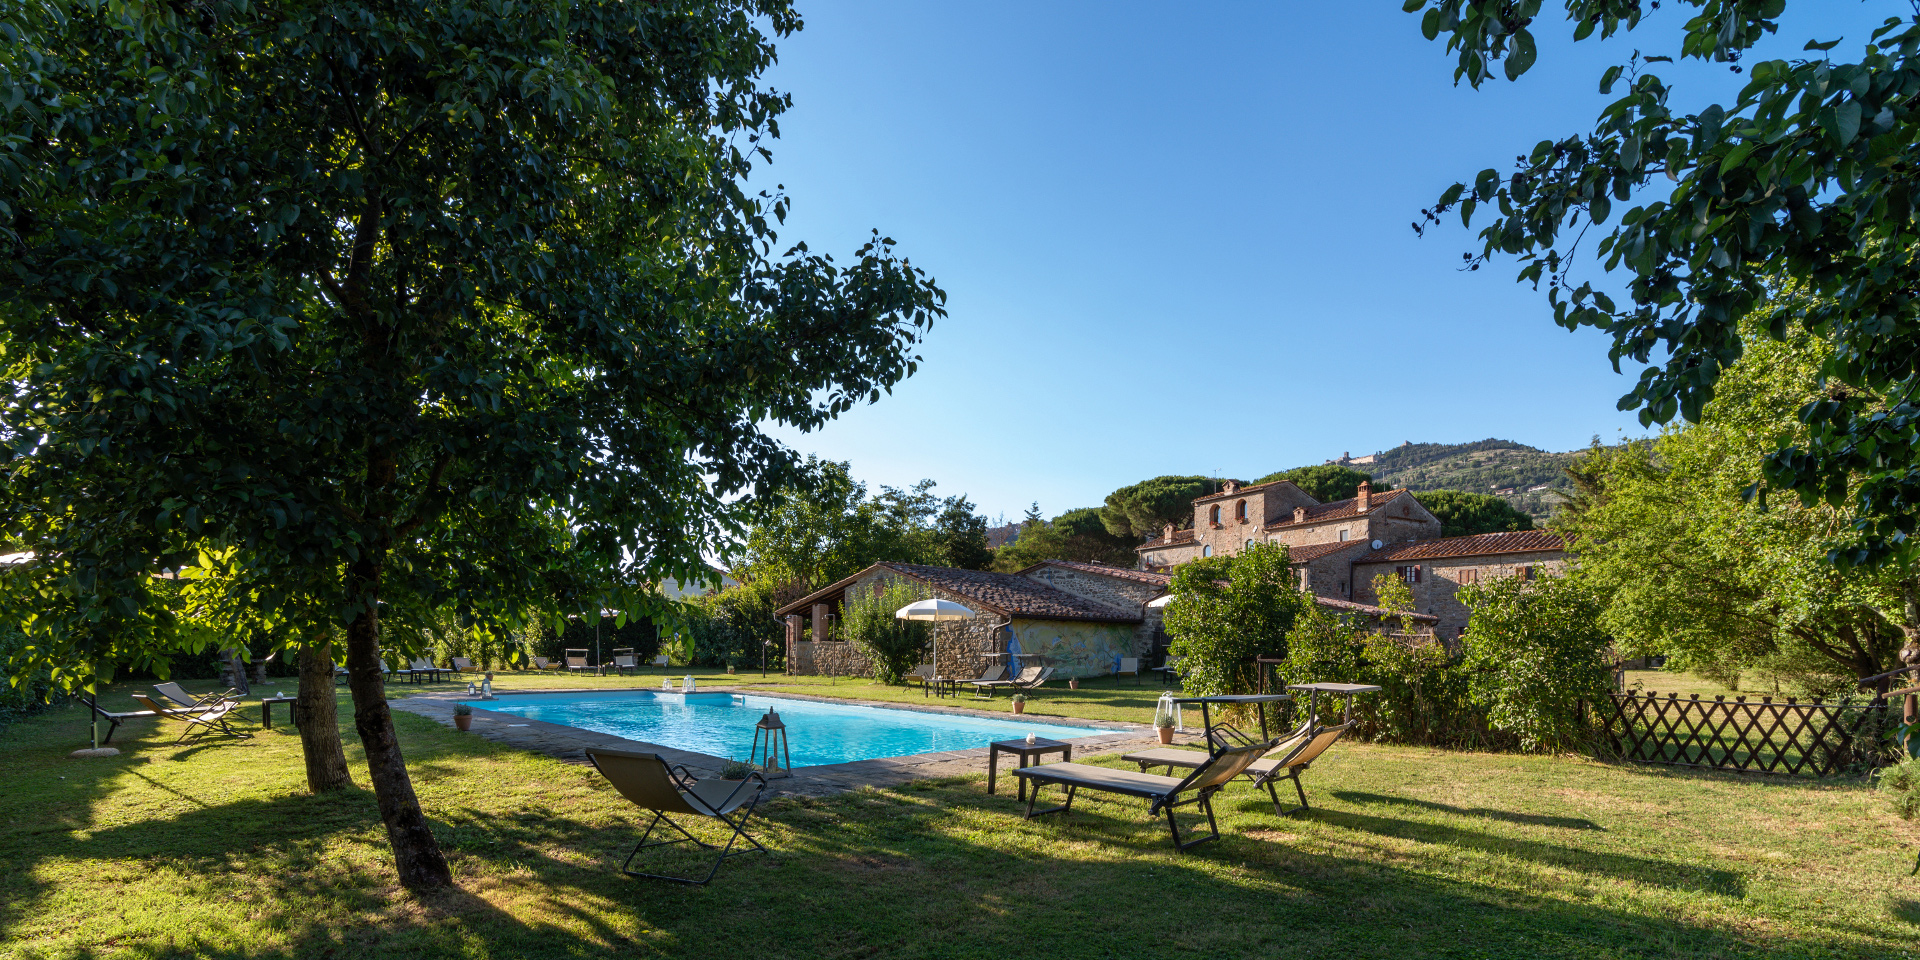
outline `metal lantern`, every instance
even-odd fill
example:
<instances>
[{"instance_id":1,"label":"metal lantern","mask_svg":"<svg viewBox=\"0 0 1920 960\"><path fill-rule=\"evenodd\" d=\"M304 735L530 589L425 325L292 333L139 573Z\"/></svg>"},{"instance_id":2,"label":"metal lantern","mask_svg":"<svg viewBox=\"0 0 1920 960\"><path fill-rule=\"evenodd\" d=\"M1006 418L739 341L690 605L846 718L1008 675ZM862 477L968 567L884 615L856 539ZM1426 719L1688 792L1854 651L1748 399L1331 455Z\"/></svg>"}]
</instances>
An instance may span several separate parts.
<instances>
[{"instance_id":1,"label":"metal lantern","mask_svg":"<svg viewBox=\"0 0 1920 960\"><path fill-rule=\"evenodd\" d=\"M1163 693L1156 704L1155 717L1155 726L1159 728L1161 720L1170 718L1175 729L1184 732L1184 725L1182 721L1180 705L1171 691Z\"/></svg>"},{"instance_id":2,"label":"metal lantern","mask_svg":"<svg viewBox=\"0 0 1920 960\"><path fill-rule=\"evenodd\" d=\"M790 750L786 726L775 710L771 709L756 723L754 744L749 754L749 762L765 771L764 775L770 778L789 777L791 773ZM776 755L781 759L776 762Z\"/></svg>"}]
</instances>

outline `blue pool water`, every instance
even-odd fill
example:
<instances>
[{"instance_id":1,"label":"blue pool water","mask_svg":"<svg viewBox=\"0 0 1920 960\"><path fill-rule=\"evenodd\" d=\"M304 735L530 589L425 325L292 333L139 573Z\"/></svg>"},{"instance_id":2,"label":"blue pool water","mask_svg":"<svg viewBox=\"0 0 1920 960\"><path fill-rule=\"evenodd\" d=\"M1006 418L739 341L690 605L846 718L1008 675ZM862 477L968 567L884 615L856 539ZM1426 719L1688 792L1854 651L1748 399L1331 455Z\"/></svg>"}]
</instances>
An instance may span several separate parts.
<instances>
[{"instance_id":1,"label":"blue pool water","mask_svg":"<svg viewBox=\"0 0 1920 960\"><path fill-rule=\"evenodd\" d=\"M514 695L491 701L465 701L474 708L601 732L620 737L725 758L746 759L754 740L756 722L772 707L787 725L792 766L810 766L981 747L993 741L1024 738L1027 733L1059 741L1105 733L1101 728L1010 721L894 709L720 693L688 695L650 691L612 694L554 694Z\"/></svg>"}]
</instances>

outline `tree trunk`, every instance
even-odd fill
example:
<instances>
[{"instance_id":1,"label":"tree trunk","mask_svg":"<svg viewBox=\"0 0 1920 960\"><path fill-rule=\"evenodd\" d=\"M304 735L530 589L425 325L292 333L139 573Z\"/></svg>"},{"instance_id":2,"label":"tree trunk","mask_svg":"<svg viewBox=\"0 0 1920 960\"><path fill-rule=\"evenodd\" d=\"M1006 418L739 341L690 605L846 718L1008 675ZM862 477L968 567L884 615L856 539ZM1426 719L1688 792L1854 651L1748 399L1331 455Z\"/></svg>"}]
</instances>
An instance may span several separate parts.
<instances>
[{"instance_id":1,"label":"tree trunk","mask_svg":"<svg viewBox=\"0 0 1920 960\"><path fill-rule=\"evenodd\" d=\"M363 556L348 571L353 593L365 606L347 628L347 662L349 685L355 705L354 722L365 749L370 776L395 859L399 879L404 887L417 893L446 888L452 884L451 873L413 790L394 728L380 670L377 605L380 570L373 558Z\"/></svg>"},{"instance_id":2,"label":"tree trunk","mask_svg":"<svg viewBox=\"0 0 1920 960\"><path fill-rule=\"evenodd\" d=\"M242 696L247 696L251 694L245 664L241 657L239 648L228 648L224 651L226 655L226 675L223 679L228 686Z\"/></svg>"},{"instance_id":3,"label":"tree trunk","mask_svg":"<svg viewBox=\"0 0 1920 960\"><path fill-rule=\"evenodd\" d=\"M319 639L300 648L298 654L299 680L298 697L293 710L294 721L301 737L310 791L316 794L353 787L339 732L333 677L334 669L330 639L323 634Z\"/></svg>"}]
</instances>

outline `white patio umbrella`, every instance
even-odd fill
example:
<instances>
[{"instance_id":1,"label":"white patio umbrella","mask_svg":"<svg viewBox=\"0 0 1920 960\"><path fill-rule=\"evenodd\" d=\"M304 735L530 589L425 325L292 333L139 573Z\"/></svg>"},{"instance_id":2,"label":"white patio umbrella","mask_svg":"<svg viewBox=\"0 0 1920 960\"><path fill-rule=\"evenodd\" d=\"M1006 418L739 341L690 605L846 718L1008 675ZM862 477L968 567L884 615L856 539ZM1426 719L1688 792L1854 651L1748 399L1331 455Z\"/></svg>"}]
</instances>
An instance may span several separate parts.
<instances>
[{"instance_id":1,"label":"white patio umbrella","mask_svg":"<svg viewBox=\"0 0 1920 960\"><path fill-rule=\"evenodd\" d=\"M978 614L970 608L960 603L943 599L935 598L915 602L899 609L895 612L896 619L923 621L949 621L975 618ZM935 675L939 673L937 665L937 629L934 634L934 653Z\"/></svg>"},{"instance_id":2,"label":"white patio umbrella","mask_svg":"<svg viewBox=\"0 0 1920 960\"><path fill-rule=\"evenodd\" d=\"M1146 607L1150 609L1162 609L1169 605L1173 599L1173 595L1169 593L1154 599L1146 603Z\"/></svg>"}]
</instances>

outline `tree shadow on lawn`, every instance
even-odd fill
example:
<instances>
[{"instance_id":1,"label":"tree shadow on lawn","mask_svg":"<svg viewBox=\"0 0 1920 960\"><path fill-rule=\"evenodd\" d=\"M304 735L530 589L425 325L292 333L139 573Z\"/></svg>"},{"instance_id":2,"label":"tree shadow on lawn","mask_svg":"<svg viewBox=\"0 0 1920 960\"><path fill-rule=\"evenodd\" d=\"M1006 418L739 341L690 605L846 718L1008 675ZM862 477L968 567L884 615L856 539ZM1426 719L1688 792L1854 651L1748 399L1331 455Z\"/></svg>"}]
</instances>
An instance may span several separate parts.
<instances>
[{"instance_id":1,"label":"tree shadow on lawn","mask_svg":"<svg viewBox=\"0 0 1920 960\"><path fill-rule=\"evenodd\" d=\"M1601 825L1584 818L1529 814L1486 808L1465 808L1431 801L1352 791L1334 791L1331 795L1346 802L1357 805L1384 804L1410 807L1472 819L1478 818L1491 819L1514 824L1542 826L1576 830L1606 831Z\"/></svg>"},{"instance_id":2,"label":"tree shadow on lawn","mask_svg":"<svg viewBox=\"0 0 1920 960\"><path fill-rule=\"evenodd\" d=\"M987 797L970 781L933 781L824 799L781 798L755 830L773 852L729 860L709 888L686 887L623 877L617 866L639 835L640 812L621 806L611 820L575 818L563 810L453 808L436 811L435 826L466 889L424 899L397 897L382 852L372 797L365 792L238 801L52 841L39 855L179 874L183 911L214 909L235 896L272 937L236 943L189 917L161 941L126 940L115 950L81 947L78 955L292 956L709 956L722 951L771 958L845 955L1102 957L1107 956L1585 956L1599 954L1720 955L1752 952L1762 946L1723 929L1427 874L1388 862L1316 853L1238 832L1250 824L1276 825L1273 815L1228 811L1222 839L1179 857L1138 802L1077 802L1072 817L1022 821L1013 798ZM1650 885L1678 865L1616 857L1608 873ZM1858 943L1799 936L1767 943L1842 956L1867 954ZM1444 829L1433 841L1514 850L1512 843ZM362 864L326 845L341 832L363 835ZM1384 832L1389 820L1321 812L1343 827ZM1545 844L1519 845L1527 855L1546 859Z\"/></svg>"},{"instance_id":3,"label":"tree shadow on lawn","mask_svg":"<svg viewBox=\"0 0 1920 960\"><path fill-rule=\"evenodd\" d=\"M198 794L193 808L96 829L101 787L82 784L26 846L0 853L6 876L0 942L17 940L24 923L57 909L88 931L74 901L111 912L123 891L172 906L178 918L128 920L117 947L46 939L48 952L82 956L298 957L757 956L1099 957L1153 954L1173 957L1730 955L1772 950L1835 956L1885 955L1885 931L1782 932L1760 917L1766 940L1676 918L1677 910L1596 905L1579 890L1555 898L1550 885L1459 879L1394 855L1355 855L1353 842L1319 835L1301 843L1296 822L1276 819L1265 796L1238 791L1219 802L1223 837L1184 856L1173 854L1163 821L1146 817L1142 802L1082 795L1071 816L1025 821L1013 796L986 796L978 778L939 780L820 799L784 797L765 804L751 829L772 852L730 859L707 888L625 878L618 870L647 815L623 803L591 769L538 761L509 769L504 803L426 802L462 890L419 900L398 893L373 799L366 791L229 800ZM1544 844L1348 812L1315 810L1312 819L1344 830L1460 847L1615 878L1651 889L1724 890L1730 873L1698 886L1671 882L1694 868L1653 859L1589 854ZM463 758L525 756L474 738L461 738L423 720L402 730L419 781L443 778L469 795L490 786ZM687 871L711 860L679 851L645 863L650 872Z\"/></svg>"}]
</instances>

